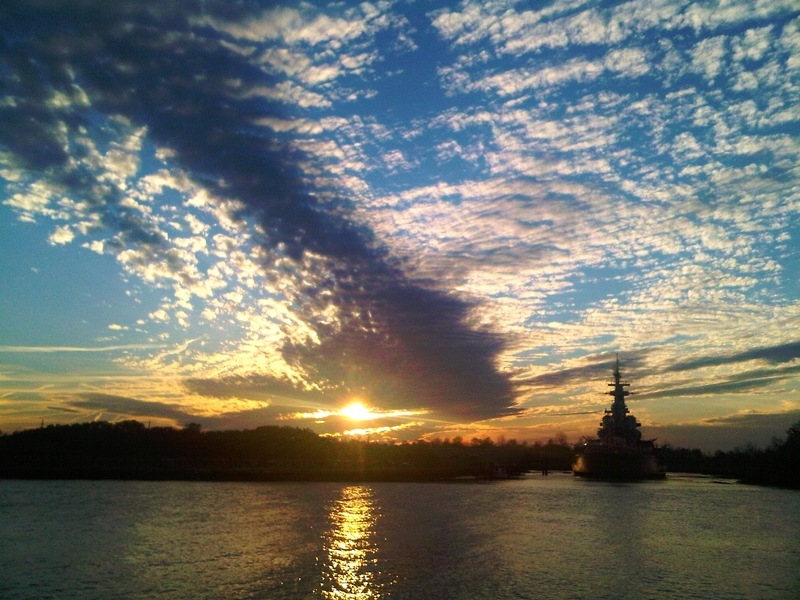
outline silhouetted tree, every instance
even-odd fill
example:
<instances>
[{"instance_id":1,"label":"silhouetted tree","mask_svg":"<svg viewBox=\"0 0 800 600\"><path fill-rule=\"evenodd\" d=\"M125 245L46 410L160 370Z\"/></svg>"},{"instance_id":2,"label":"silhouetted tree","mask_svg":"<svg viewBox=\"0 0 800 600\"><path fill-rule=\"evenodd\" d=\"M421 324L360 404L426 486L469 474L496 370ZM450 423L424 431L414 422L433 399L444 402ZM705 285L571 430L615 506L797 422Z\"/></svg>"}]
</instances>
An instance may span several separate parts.
<instances>
[{"instance_id":1,"label":"silhouetted tree","mask_svg":"<svg viewBox=\"0 0 800 600\"><path fill-rule=\"evenodd\" d=\"M204 479L442 479L466 475L479 477L498 472L515 474L530 470L569 470L574 449L562 433L544 444L475 437L466 445L460 437L449 440L418 441L394 444L351 439L339 440L320 436L309 430L290 427L264 426L249 430L203 431L199 424L191 423L180 429L169 427L146 427L134 419L111 424L103 421L66 425L54 425L0 435L0 477L177 478ZM657 449L669 470L719 474L742 479L748 482L800 487L800 421L788 428L786 440L776 440L765 450L748 445L709 456L699 450L663 446Z\"/></svg>"}]
</instances>

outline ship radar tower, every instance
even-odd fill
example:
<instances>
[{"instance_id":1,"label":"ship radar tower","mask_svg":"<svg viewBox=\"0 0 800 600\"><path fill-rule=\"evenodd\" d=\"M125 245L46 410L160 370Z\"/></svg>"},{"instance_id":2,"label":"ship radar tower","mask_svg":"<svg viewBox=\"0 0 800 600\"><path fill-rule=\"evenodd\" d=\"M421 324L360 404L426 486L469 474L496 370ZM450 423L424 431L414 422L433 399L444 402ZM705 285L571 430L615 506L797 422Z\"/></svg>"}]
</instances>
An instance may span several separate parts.
<instances>
[{"instance_id":1,"label":"ship radar tower","mask_svg":"<svg viewBox=\"0 0 800 600\"><path fill-rule=\"evenodd\" d=\"M608 392L614 399L610 409L606 410L598 431L598 435L603 442L616 445L626 445L637 444L641 438L640 424L633 415L630 415L624 398L632 393L626 389L630 384L622 380L619 357L617 353L613 374L614 382L607 384L614 389Z\"/></svg>"}]
</instances>

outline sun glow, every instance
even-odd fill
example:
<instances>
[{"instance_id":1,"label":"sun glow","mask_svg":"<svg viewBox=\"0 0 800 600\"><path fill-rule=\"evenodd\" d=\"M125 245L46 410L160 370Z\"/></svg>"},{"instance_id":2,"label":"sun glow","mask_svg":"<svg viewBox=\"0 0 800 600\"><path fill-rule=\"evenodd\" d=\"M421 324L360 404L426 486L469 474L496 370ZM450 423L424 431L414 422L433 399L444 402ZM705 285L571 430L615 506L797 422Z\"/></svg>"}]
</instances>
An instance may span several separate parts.
<instances>
[{"instance_id":1,"label":"sun glow","mask_svg":"<svg viewBox=\"0 0 800 600\"><path fill-rule=\"evenodd\" d=\"M339 414L352 420L359 421L369 419L376 416L371 409L363 404L363 403L355 400L340 410Z\"/></svg>"}]
</instances>

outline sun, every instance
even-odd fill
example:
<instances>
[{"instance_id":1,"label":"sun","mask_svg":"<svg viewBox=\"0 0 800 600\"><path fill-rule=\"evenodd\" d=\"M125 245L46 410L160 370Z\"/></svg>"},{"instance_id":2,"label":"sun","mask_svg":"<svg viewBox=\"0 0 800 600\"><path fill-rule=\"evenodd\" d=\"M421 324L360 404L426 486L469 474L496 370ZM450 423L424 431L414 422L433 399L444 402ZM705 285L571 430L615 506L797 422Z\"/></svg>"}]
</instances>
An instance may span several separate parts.
<instances>
[{"instance_id":1,"label":"sun","mask_svg":"<svg viewBox=\"0 0 800 600\"><path fill-rule=\"evenodd\" d=\"M339 411L339 414L352 420L359 421L368 419L374 416L372 410L359 401L353 401Z\"/></svg>"}]
</instances>

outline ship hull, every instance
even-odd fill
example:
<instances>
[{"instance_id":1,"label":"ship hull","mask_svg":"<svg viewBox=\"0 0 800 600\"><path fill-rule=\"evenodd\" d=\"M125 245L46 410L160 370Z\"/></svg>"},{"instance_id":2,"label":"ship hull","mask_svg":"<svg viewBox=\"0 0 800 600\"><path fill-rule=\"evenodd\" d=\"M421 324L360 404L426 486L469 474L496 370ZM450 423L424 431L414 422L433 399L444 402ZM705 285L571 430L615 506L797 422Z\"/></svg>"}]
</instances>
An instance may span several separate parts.
<instances>
[{"instance_id":1,"label":"ship hull","mask_svg":"<svg viewBox=\"0 0 800 600\"><path fill-rule=\"evenodd\" d=\"M638 449L598 446L593 448L588 447L574 457L573 462L573 475L582 477L602 479L637 480L644 479L662 479L667 475L651 451Z\"/></svg>"}]
</instances>

